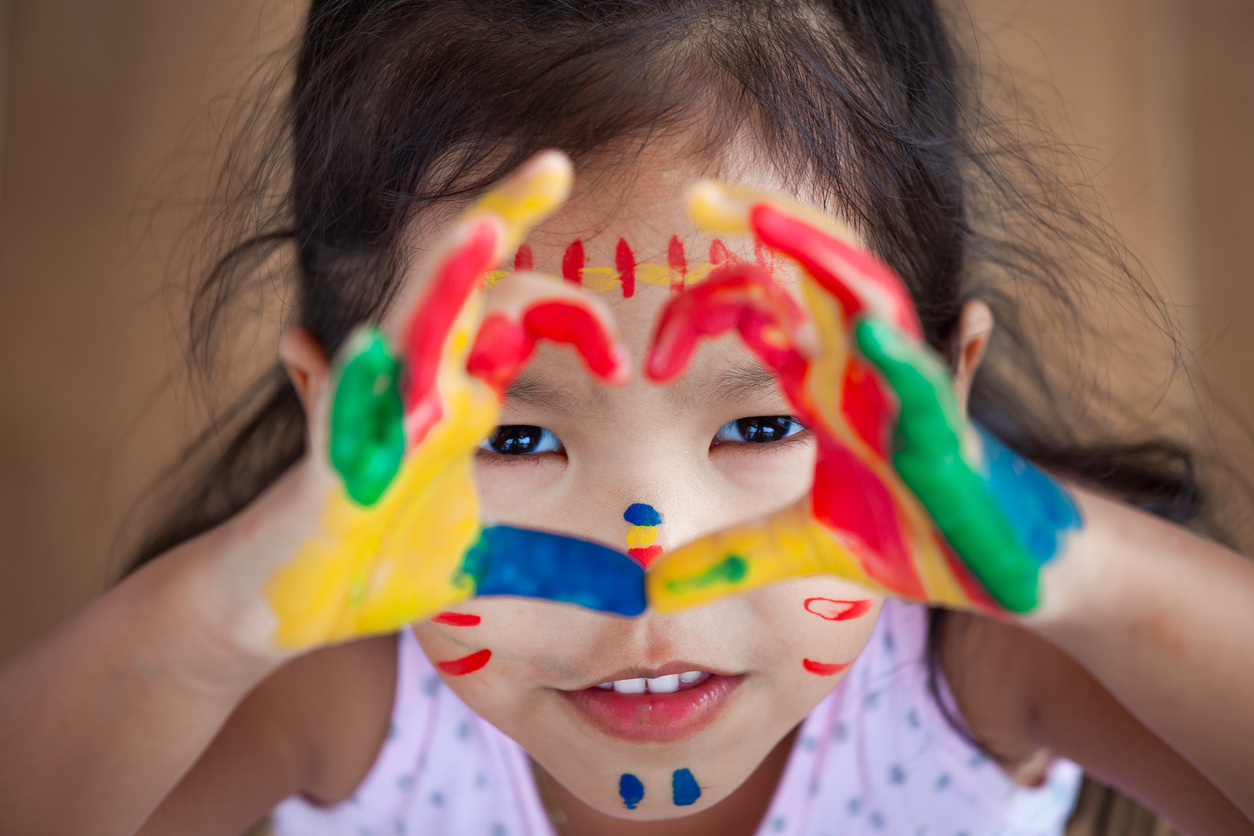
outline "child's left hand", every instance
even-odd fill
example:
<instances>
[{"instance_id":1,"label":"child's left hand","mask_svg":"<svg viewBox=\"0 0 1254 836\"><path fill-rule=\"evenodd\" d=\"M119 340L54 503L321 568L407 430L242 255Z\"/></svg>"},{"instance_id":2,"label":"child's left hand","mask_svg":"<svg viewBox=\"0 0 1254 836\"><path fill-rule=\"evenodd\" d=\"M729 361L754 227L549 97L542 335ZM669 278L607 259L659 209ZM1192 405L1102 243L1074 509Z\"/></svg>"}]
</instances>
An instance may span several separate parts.
<instances>
[{"instance_id":1,"label":"child's left hand","mask_svg":"<svg viewBox=\"0 0 1254 836\"><path fill-rule=\"evenodd\" d=\"M922 329L905 285L891 269L856 244L849 229L781 198L703 183L693 193L689 208L699 225L725 232L748 232L773 251L798 263L808 315L760 265L739 261L672 301L661 317L646 370L658 382L681 375L699 339L735 328L765 366L776 374L799 419L814 433L819 453L810 497L764 520L727 530L680 548L661 558L647 575L650 606L667 612L797 575L838 574L897 597L957 608L1024 613L1037 607L1039 568L1059 550L1068 530L1080 526L1079 512L1063 487L964 417L944 363L923 341Z\"/></svg>"}]
</instances>

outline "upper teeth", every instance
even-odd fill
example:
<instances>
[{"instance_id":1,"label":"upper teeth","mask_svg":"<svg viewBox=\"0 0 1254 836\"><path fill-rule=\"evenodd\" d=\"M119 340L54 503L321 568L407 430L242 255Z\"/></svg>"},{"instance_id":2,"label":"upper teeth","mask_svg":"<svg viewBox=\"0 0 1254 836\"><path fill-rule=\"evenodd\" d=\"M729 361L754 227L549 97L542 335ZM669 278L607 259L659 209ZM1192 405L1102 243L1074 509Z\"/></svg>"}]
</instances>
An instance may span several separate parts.
<instances>
[{"instance_id":1,"label":"upper teeth","mask_svg":"<svg viewBox=\"0 0 1254 836\"><path fill-rule=\"evenodd\" d=\"M620 694L671 693L678 691L681 684L690 685L702 682L712 674L701 671L687 671L679 674L671 674L653 678L636 678L616 680L611 682L601 683L596 687L607 690L611 689Z\"/></svg>"}]
</instances>

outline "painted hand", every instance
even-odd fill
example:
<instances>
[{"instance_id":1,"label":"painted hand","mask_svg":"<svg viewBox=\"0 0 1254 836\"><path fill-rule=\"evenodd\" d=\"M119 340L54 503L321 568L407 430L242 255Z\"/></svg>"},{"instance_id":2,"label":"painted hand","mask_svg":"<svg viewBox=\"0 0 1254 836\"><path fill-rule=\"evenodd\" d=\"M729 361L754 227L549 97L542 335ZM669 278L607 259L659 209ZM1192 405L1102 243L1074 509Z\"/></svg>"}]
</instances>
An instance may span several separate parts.
<instances>
[{"instance_id":1,"label":"painted hand","mask_svg":"<svg viewBox=\"0 0 1254 836\"><path fill-rule=\"evenodd\" d=\"M855 244L853 234L833 221L780 198L703 182L693 191L688 208L699 225L722 232L747 233L800 267L805 310L757 264L742 262L727 266L671 302L661 317L645 371L657 382L673 379L684 371L699 339L735 329L779 380L799 419L814 432L818 462L809 498L766 519L724 531L675 550L653 565L647 579L651 606L666 612L797 575L838 574L893 596L949 607L1023 613L1036 607L1039 569L1058 552L1067 531L1080 526L1079 511L1061 486L962 415L948 373L938 356L923 342L921 326L903 282L886 265Z\"/></svg>"},{"instance_id":2,"label":"painted hand","mask_svg":"<svg viewBox=\"0 0 1254 836\"><path fill-rule=\"evenodd\" d=\"M599 302L564 284L521 274L505 280L484 299L483 279L533 226L566 198L572 178L568 159L550 152L537 157L481 199L462 217L446 248L431 259L430 277L402 332L403 361L396 356L385 333L372 325L358 329L335 362L325 445L315 428L312 455L334 474L318 530L270 577L264 594L277 622L273 641L284 649L296 649L388 631L431 615L473 594L523 595L567 602L633 616L644 610L642 570L628 556L594 544L542 532L487 525L481 518L472 469L476 446L496 424L502 392L526 362L539 338L572 344L593 374L611 383L625 380L628 360Z\"/></svg>"}]
</instances>

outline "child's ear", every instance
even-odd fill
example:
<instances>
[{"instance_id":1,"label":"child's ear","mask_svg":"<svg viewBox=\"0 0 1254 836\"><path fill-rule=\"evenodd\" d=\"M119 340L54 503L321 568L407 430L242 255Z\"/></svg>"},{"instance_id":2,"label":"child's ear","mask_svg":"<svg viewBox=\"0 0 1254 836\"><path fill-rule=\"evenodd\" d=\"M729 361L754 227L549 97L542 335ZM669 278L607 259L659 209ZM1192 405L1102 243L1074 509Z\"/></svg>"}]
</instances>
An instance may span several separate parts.
<instances>
[{"instance_id":1,"label":"child's ear","mask_svg":"<svg viewBox=\"0 0 1254 836\"><path fill-rule=\"evenodd\" d=\"M307 415L319 401L327 385L329 376L329 363L319 343L309 332L302 328L294 328L285 332L280 339L278 356L298 394Z\"/></svg>"},{"instance_id":2,"label":"child's ear","mask_svg":"<svg viewBox=\"0 0 1254 836\"><path fill-rule=\"evenodd\" d=\"M957 354L957 361L953 380L956 396L965 417L967 410L967 404L973 379L983 358L985 350L994 327L994 318L988 305L980 300L974 299L965 303L954 337Z\"/></svg>"}]
</instances>

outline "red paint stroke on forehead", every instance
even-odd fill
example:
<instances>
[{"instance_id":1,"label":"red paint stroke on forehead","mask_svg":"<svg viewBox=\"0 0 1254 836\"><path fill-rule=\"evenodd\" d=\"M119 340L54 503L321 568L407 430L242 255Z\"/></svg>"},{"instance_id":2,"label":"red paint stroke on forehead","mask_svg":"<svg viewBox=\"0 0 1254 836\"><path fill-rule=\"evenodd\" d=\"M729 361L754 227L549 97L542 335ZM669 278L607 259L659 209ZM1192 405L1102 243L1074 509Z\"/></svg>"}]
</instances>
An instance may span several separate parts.
<instances>
[{"instance_id":1,"label":"red paint stroke on forehead","mask_svg":"<svg viewBox=\"0 0 1254 836\"><path fill-rule=\"evenodd\" d=\"M636 263L634 254L624 238L620 237L616 248L615 263L621 285L623 298L629 298L634 295L635 285L635 269Z\"/></svg>"},{"instance_id":2,"label":"red paint stroke on forehead","mask_svg":"<svg viewBox=\"0 0 1254 836\"><path fill-rule=\"evenodd\" d=\"M534 270L534 256L532 250L528 244L522 243L518 249L514 261L514 270L518 272Z\"/></svg>"},{"instance_id":3,"label":"red paint stroke on forehead","mask_svg":"<svg viewBox=\"0 0 1254 836\"><path fill-rule=\"evenodd\" d=\"M473 626L478 626L481 622L481 616L473 614L466 614L446 611L442 612L431 618L431 622L445 625L462 627Z\"/></svg>"},{"instance_id":4,"label":"red paint stroke on forehead","mask_svg":"<svg viewBox=\"0 0 1254 836\"><path fill-rule=\"evenodd\" d=\"M672 235L668 244L668 257L667 261L671 274L671 292L677 293L682 291L686 282L687 269L687 261L683 245L677 235Z\"/></svg>"},{"instance_id":5,"label":"red paint stroke on forehead","mask_svg":"<svg viewBox=\"0 0 1254 836\"><path fill-rule=\"evenodd\" d=\"M482 669L488 662L492 654L490 649L484 649L458 659L437 662L437 667L445 673L451 676L463 676Z\"/></svg>"},{"instance_id":6,"label":"red paint stroke on forehead","mask_svg":"<svg viewBox=\"0 0 1254 836\"><path fill-rule=\"evenodd\" d=\"M807 658L803 660L803 666L809 672L821 676L832 676L848 668L851 662L841 663L826 663L818 662Z\"/></svg>"},{"instance_id":7,"label":"red paint stroke on forehead","mask_svg":"<svg viewBox=\"0 0 1254 836\"><path fill-rule=\"evenodd\" d=\"M870 599L848 600L838 600L821 597L813 597L805 600L804 609L826 620L837 621L852 620L863 616L870 611L873 603Z\"/></svg>"},{"instance_id":8,"label":"red paint stroke on forehead","mask_svg":"<svg viewBox=\"0 0 1254 836\"><path fill-rule=\"evenodd\" d=\"M657 560L662 554L663 550L661 546L656 544L646 547L629 548L628 555L639 563L647 570L653 562Z\"/></svg>"},{"instance_id":9,"label":"red paint stroke on forehead","mask_svg":"<svg viewBox=\"0 0 1254 836\"><path fill-rule=\"evenodd\" d=\"M582 239L576 238L566 249L562 257L561 270L564 280L576 285L582 285L582 273L585 263L585 255Z\"/></svg>"},{"instance_id":10,"label":"red paint stroke on forehead","mask_svg":"<svg viewBox=\"0 0 1254 836\"><path fill-rule=\"evenodd\" d=\"M721 239L714 239L711 244L709 250L709 262L713 265L718 265L731 260L732 255Z\"/></svg>"}]
</instances>

